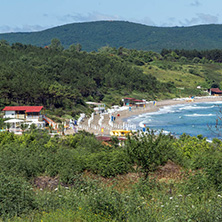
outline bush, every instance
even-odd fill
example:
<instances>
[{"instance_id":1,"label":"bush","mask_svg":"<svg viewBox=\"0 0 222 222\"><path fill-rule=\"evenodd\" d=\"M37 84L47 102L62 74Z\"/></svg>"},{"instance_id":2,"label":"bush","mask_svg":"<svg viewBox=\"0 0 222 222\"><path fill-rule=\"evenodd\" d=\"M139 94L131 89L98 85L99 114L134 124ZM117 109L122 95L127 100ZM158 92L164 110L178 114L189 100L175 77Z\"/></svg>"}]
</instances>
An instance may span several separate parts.
<instances>
[{"instance_id":1,"label":"bush","mask_svg":"<svg viewBox=\"0 0 222 222\"><path fill-rule=\"evenodd\" d=\"M133 136L129 136L125 146L126 148L126 155L128 156L132 163L137 165L138 168L139 166L144 173L145 177L146 178L147 178L149 173L157 168L157 167L166 163L169 157L168 154L169 151L171 146L171 139L172 139L170 135L164 135L161 131L157 136L155 131L149 129L148 128L146 133L142 133L142 135L138 136L135 133Z\"/></svg>"},{"instance_id":2,"label":"bush","mask_svg":"<svg viewBox=\"0 0 222 222\"><path fill-rule=\"evenodd\" d=\"M24 213L28 213L30 210L34 209L34 194L31 187L29 185L23 178L17 177L7 176L3 174L0 174L0 213L1 217L5 218L8 217L12 217L16 215L20 215Z\"/></svg>"},{"instance_id":3,"label":"bush","mask_svg":"<svg viewBox=\"0 0 222 222\"><path fill-rule=\"evenodd\" d=\"M199 168L202 164L203 169L207 176L209 183L211 182L216 188L218 191L222 191L222 155L221 151L214 151L210 152L206 152L200 155L200 158L197 157L196 159L201 159L197 162L199 163ZM197 164L196 165L197 167Z\"/></svg>"},{"instance_id":4,"label":"bush","mask_svg":"<svg viewBox=\"0 0 222 222\"><path fill-rule=\"evenodd\" d=\"M131 164L130 166L129 161L125 154L122 150L113 150L111 151L105 151L94 154L89 157L88 164L88 169L93 171L93 172L105 177L110 177L115 176L119 174L123 174L129 172L130 168L131 170Z\"/></svg>"},{"instance_id":5,"label":"bush","mask_svg":"<svg viewBox=\"0 0 222 222\"><path fill-rule=\"evenodd\" d=\"M182 135L181 135L180 139L175 141L173 144L174 148L179 150L179 151L183 153L184 157L190 159L196 155L197 155L201 152L205 151L206 150L210 150L212 147L209 142L206 141L206 138L203 138L203 140L199 134L199 138L195 137L192 137L188 135L184 134Z\"/></svg>"},{"instance_id":6,"label":"bush","mask_svg":"<svg viewBox=\"0 0 222 222\"><path fill-rule=\"evenodd\" d=\"M73 182L73 178L78 174L82 172L85 168L85 164L80 157L80 156L77 151L64 148L65 149L60 148L51 158L46 168L46 172L51 176L55 176L59 174L61 182L70 184Z\"/></svg>"}]
</instances>

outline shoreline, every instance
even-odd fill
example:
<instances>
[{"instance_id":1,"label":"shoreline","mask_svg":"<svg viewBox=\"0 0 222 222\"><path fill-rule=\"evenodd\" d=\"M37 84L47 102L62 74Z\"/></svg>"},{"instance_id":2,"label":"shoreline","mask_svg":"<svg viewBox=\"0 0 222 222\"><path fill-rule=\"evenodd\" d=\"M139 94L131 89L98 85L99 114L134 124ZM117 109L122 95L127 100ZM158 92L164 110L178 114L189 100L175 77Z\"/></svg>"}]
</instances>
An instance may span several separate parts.
<instances>
[{"instance_id":1,"label":"shoreline","mask_svg":"<svg viewBox=\"0 0 222 222\"><path fill-rule=\"evenodd\" d=\"M119 119L117 119L118 123L125 122L126 119L131 117L136 116L147 113L156 112L158 112L160 108L167 106L170 106L184 104L200 103L205 102L213 102L222 101L222 97L216 96L211 96L206 97L195 97L193 101L189 101L189 98L173 99L156 101L156 105L150 104L148 104L146 108L134 108L134 110L133 111L125 110L120 112L120 114L121 114Z\"/></svg>"},{"instance_id":2,"label":"shoreline","mask_svg":"<svg viewBox=\"0 0 222 222\"><path fill-rule=\"evenodd\" d=\"M88 127L87 123L78 130L85 130L96 135L105 136L110 136L110 131L113 130L123 129L123 126L127 125L127 123L126 119L130 118L131 117L136 116L147 113L156 112L161 108L166 106L170 106L182 104L187 104L187 105L195 103L210 102L215 102L222 101L222 96L207 96L203 97L196 97L192 100L188 98L181 98L171 99L156 101L156 105L155 105L151 102L147 104L145 108L143 107L132 107L130 112L129 109L123 110L119 110L115 111L112 115L116 117L115 121L112 128L109 124L109 121L108 114L104 114L104 116L108 115L107 116L102 122L102 126L98 126L98 122L90 125L92 126ZM87 118L84 122L88 122ZM101 128L103 128L102 132Z\"/></svg>"}]
</instances>

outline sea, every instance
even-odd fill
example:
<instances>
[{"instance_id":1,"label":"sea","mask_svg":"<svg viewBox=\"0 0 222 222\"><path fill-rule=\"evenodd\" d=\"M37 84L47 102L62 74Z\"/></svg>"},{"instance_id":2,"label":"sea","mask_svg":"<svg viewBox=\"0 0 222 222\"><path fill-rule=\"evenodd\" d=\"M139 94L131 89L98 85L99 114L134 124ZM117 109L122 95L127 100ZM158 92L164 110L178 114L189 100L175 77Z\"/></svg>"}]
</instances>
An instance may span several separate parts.
<instances>
[{"instance_id":1,"label":"sea","mask_svg":"<svg viewBox=\"0 0 222 222\"><path fill-rule=\"evenodd\" d=\"M171 106L167 106L160 108L158 112L148 113L142 114L138 116L134 116L127 119L127 123L136 125L136 130L145 130L147 127L156 131L157 133L161 131L164 133L168 134L170 133L176 137L178 137L184 133L185 133L191 136L196 136L201 135L207 138L207 140L212 141L213 138L217 138L222 139L222 100L217 102L210 102L194 103L175 105Z\"/></svg>"}]
</instances>

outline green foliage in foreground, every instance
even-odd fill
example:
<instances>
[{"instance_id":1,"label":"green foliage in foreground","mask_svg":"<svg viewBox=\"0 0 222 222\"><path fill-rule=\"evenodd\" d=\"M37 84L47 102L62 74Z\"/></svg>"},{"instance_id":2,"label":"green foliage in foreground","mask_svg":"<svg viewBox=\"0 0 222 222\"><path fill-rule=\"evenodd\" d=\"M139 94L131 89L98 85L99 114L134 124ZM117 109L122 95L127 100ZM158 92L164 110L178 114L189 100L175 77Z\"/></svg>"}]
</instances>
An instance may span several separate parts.
<instances>
[{"instance_id":1,"label":"green foliage in foreground","mask_svg":"<svg viewBox=\"0 0 222 222\"><path fill-rule=\"evenodd\" d=\"M145 174L145 178L147 178L150 172L155 170L158 166L163 165L166 163L169 158L168 153L171 148L170 146L172 142L172 138L170 136L166 135L165 136L162 132L157 136L156 136L154 131L152 130L147 129L146 135L144 132L139 138L137 135L129 136L125 146L126 146L127 155L129 156L132 162L133 163L137 165L137 167L141 167L142 170Z\"/></svg>"},{"instance_id":2,"label":"green foliage in foreground","mask_svg":"<svg viewBox=\"0 0 222 222\"><path fill-rule=\"evenodd\" d=\"M162 134L157 135L148 129L147 133L141 137L134 135L126 141L126 145L122 147L102 145L94 136L83 132L61 138L57 137L51 138L44 132L35 129L20 136L5 132L0 133L0 216L3 220L14 221L146 221L222 221L222 215L222 150L221 143L216 140L212 143L207 143L205 139L200 136L198 138L185 135L178 139ZM179 163L182 170L179 175L169 179L155 179L155 169L158 169L158 165L164 164L169 160L175 163ZM59 180L56 185L42 189L36 186L35 179L48 176L51 180ZM133 181L126 186L127 181L123 181L119 184L118 178L128 173L138 175L137 171L142 173L140 179ZM107 181L112 182L110 186L105 185ZM119 185L123 189L118 189Z\"/></svg>"},{"instance_id":3,"label":"green foliage in foreground","mask_svg":"<svg viewBox=\"0 0 222 222\"><path fill-rule=\"evenodd\" d=\"M173 221L221 221L222 217L222 209L221 211L222 198L221 193L211 190L209 191L204 187L208 184L204 181L201 187L200 182L191 177L185 183L179 184L175 188L171 189L173 193L168 193L171 185L160 183L148 180L140 180L137 184L132 186L130 191L121 193L112 188L106 188L93 181L85 181L85 186L80 189L76 187L66 189L61 187L57 190L49 191L36 191L36 200L39 208L38 212L33 211L28 215L18 218L11 219L11 221L71 221L157 221L162 221L166 220Z\"/></svg>"}]
</instances>

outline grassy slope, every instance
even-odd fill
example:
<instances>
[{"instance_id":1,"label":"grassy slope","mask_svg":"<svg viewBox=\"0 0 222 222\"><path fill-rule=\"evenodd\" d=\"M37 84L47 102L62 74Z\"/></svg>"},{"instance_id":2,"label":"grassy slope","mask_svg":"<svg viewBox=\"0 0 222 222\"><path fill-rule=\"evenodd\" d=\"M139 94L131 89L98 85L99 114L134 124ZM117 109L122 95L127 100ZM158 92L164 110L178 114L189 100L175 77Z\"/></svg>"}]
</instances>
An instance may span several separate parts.
<instances>
[{"instance_id":1,"label":"grassy slope","mask_svg":"<svg viewBox=\"0 0 222 222\"><path fill-rule=\"evenodd\" d=\"M217 83L220 83L222 80L222 71L221 67L222 67L220 64L187 64L181 65L180 63L174 62L168 62L156 61L158 62L153 62L148 65L142 67L143 70L145 74L149 74L153 75L159 80L162 82L174 82L175 86L178 87L192 88L194 89L199 85L201 85L205 83L205 78L207 78L211 79Z\"/></svg>"}]
</instances>

